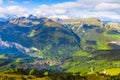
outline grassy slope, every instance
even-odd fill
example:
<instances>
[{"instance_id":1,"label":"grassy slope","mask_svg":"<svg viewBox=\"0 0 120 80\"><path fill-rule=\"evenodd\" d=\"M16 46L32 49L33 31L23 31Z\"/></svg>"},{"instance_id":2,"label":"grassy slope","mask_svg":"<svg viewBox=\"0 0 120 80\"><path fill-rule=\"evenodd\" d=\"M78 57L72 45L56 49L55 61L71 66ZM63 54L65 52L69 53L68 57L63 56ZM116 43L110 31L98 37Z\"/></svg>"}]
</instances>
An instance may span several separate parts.
<instances>
[{"instance_id":1,"label":"grassy slope","mask_svg":"<svg viewBox=\"0 0 120 80\"><path fill-rule=\"evenodd\" d=\"M84 51L80 51L76 53L75 53L72 58L71 58L67 60L66 61L66 62L63 67L64 68L66 69L66 72L71 72L75 73L78 72L82 72L79 74L84 75L85 73L94 72L101 72L107 69L108 70L108 74L112 75L111 74L111 69L113 72L112 68L117 68L119 69L114 69L114 74L117 74L115 75L119 74L117 70L120 69L120 64L119 66L120 62L119 59L115 60L117 57L118 54L119 56L119 53L116 53L116 57L115 55L113 59L112 57L112 53L107 53L107 55L109 56L104 56L104 54L106 55L106 53L103 52L103 54L102 52L100 53L96 52L98 53L91 53ZM102 55L103 55L103 57L101 56ZM109 54L111 55L108 55Z\"/></svg>"},{"instance_id":2,"label":"grassy slope","mask_svg":"<svg viewBox=\"0 0 120 80\"><path fill-rule=\"evenodd\" d=\"M91 68L94 68L94 71L97 72L103 71L104 69L108 69L114 67L119 67L120 69L120 65L117 64L120 64L120 63L119 59L118 61L113 61L115 60L111 61L107 60L108 59L103 59L99 60L93 59L91 59L99 53L94 54L93 52L92 54L88 52L82 51L80 51L76 53L75 52L74 56L78 56L77 58L73 57L73 59L67 61L64 67L65 68L67 69L67 72L72 72L76 73L77 72L81 72L82 75L87 72L91 72ZM86 40L96 40L97 42L97 46L93 45L92 47L99 50L108 50L112 49L107 45L107 42L116 40L120 40L120 35L111 35L107 34L107 31L101 34L97 33L93 30L90 34L86 35L80 39L82 40L81 42L83 47L85 47L86 46L85 41ZM99 54L98 58L101 57ZM103 56L105 55L103 54L102 54ZM111 55L112 57L112 52ZM88 44L87 46L89 46Z\"/></svg>"},{"instance_id":3,"label":"grassy slope","mask_svg":"<svg viewBox=\"0 0 120 80\"><path fill-rule=\"evenodd\" d=\"M111 76L103 74L97 73L91 73L87 74L84 76L80 76L78 73L74 74L68 73L64 73L57 75L56 74L42 77L41 78L33 76L34 75L22 75L8 74L4 74L0 73L0 79L3 80L119 80L120 79L120 75L115 76Z\"/></svg>"},{"instance_id":4,"label":"grassy slope","mask_svg":"<svg viewBox=\"0 0 120 80\"><path fill-rule=\"evenodd\" d=\"M0 73L0 80L48 80L48 77L38 78L32 75L22 75L10 74L6 74ZM49 80L50 80L50 79L49 78Z\"/></svg>"}]
</instances>

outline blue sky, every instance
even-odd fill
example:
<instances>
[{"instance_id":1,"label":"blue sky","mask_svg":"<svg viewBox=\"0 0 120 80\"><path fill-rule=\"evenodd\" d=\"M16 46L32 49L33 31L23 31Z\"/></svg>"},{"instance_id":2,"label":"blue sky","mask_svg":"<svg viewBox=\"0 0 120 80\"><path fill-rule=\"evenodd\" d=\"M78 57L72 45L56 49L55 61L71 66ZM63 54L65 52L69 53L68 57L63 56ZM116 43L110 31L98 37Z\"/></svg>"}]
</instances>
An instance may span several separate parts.
<instances>
[{"instance_id":1,"label":"blue sky","mask_svg":"<svg viewBox=\"0 0 120 80\"><path fill-rule=\"evenodd\" d=\"M1 17L5 15L6 14L21 16L27 16L31 14L38 16L44 16L52 18L57 18L55 17L64 18L86 18L97 17L102 20L116 21L120 21L120 0L0 0L0 15Z\"/></svg>"},{"instance_id":2,"label":"blue sky","mask_svg":"<svg viewBox=\"0 0 120 80\"><path fill-rule=\"evenodd\" d=\"M72 1L70 2L75 2L77 0L2 0L3 2L2 6L3 4L5 6L14 5L18 5L26 7L31 8L44 4L46 4L50 5L60 3L68 2Z\"/></svg>"}]
</instances>

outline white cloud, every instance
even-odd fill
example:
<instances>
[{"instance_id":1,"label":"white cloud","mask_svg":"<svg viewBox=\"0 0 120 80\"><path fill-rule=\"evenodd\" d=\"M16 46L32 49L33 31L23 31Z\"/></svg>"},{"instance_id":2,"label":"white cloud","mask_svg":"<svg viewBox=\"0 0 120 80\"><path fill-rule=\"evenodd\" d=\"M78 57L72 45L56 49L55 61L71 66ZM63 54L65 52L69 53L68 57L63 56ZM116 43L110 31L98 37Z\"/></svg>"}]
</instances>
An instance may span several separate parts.
<instances>
[{"instance_id":1,"label":"white cloud","mask_svg":"<svg viewBox=\"0 0 120 80\"><path fill-rule=\"evenodd\" d=\"M8 14L11 15L24 16L28 16L30 14L30 10L29 12L28 9L23 7L17 6L10 6L6 7L2 8L4 7L0 7L0 15Z\"/></svg>"},{"instance_id":2,"label":"white cloud","mask_svg":"<svg viewBox=\"0 0 120 80\"><path fill-rule=\"evenodd\" d=\"M28 15L27 9L19 6L8 6L10 7L6 7L6 10L9 14L22 16L24 15L24 16Z\"/></svg>"},{"instance_id":3,"label":"white cloud","mask_svg":"<svg viewBox=\"0 0 120 80\"><path fill-rule=\"evenodd\" d=\"M118 20L116 21L120 20L120 15L116 13L112 12L104 11L100 11L98 12L94 11L92 12L88 12L85 14L81 13L81 17L88 18L93 17L97 17L103 20L103 19L110 20Z\"/></svg>"},{"instance_id":4,"label":"white cloud","mask_svg":"<svg viewBox=\"0 0 120 80\"><path fill-rule=\"evenodd\" d=\"M29 4L31 2L29 1L24 1L23 4Z\"/></svg>"},{"instance_id":5,"label":"white cloud","mask_svg":"<svg viewBox=\"0 0 120 80\"><path fill-rule=\"evenodd\" d=\"M51 18L59 18L64 19L68 19L70 18L66 15L55 15L48 17Z\"/></svg>"},{"instance_id":6,"label":"white cloud","mask_svg":"<svg viewBox=\"0 0 120 80\"><path fill-rule=\"evenodd\" d=\"M13 6L9 6L2 8L1 6L0 10L0 14L7 13L14 15L22 16L26 16L30 14L42 16L51 17L68 18L76 18L93 17L97 17L101 19L102 19L119 20L120 22L120 0L77 0L74 2L68 2L53 4L49 5L45 4L42 4L38 6L33 9L27 9L27 8L15 5ZM28 2L30 1L26 2L26 5ZM9 0L12 1L14 0Z\"/></svg>"},{"instance_id":7,"label":"white cloud","mask_svg":"<svg viewBox=\"0 0 120 80\"><path fill-rule=\"evenodd\" d=\"M106 3L120 3L120 0L79 0L77 1L83 4L87 4L92 5L90 4L94 5L93 4Z\"/></svg>"},{"instance_id":8,"label":"white cloud","mask_svg":"<svg viewBox=\"0 0 120 80\"><path fill-rule=\"evenodd\" d=\"M18 3L13 0L8 0L8 2L7 0L8 4L16 4Z\"/></svg>"},{"instance_id":9,"label":"white cloud","mask_svg":"<svg viewBox=\"0 0 120 80\"><path fill-rule=\"evenodd\" d=\"M25 4L29 4L34 0L25 0L21 3Z\"/></svg>"},{"instance_id":10,"label":"white cloud","mask_svg":"<svg viewBox=\"0 0 120 80\"><path fill-rule=\"evenodd\" d=\"M67 17L68 19L68 15L67 15L70 10L78 9L81 8L82 5L81 5L76 2L64 2L66 3L62 3L51 5L41 5L38 7L34 9L35 14L37 15L48 16L49 17L54 16L63 17L61 18L65 17L66 18Z\"/></svg>"},{"instance_id":11,"label":"white cloud","mask_svg":"<svg viewBox=\"0 0 120 80\"><path fill-rule=\"evenodd\" d=\"M35 11L37 15L47 16L49 17L53 17L68 18L68 17L71 18L69 17L75 18L79 18L83 17L81 18L87 17L85 18L90 17L98 17L102 19L105 18L109 19L120 20L119 17L119 13L114 10L115 11L110 11L111 9L115 9L119 11L120 10L118 10L120 6L119 3L110 3L113 2L120 2L116 0L100 0L102 1L98 0L100 1L92 0L80 0L76 2L67 2L58 4L48 5L41 5L38 7L34 9L34 13Z\"/></svg>"},{"instance_id":12,"label":"white cloud","mask_svg":"<svg viewBox=\"0 0 120 80\"><path fill-rule=\"evenodd\" d=\"M4 10L1 6L0 9L0 17L4 16Z\"/></svg>"},{"instance_id":13,"label":"white cloud","mask_svg":"<svg viewBox=\"0 0 120 80\"><path fill-rule=\"evenodd\" d=\"M34 11L35 11L37 15L41 15L45 16L56 15L65 14L66 13L66 9L62 8L58 8L54 7L56 5L52 6L46 5L43 5L39 6L39 7L34 9ZM59 7L58 5L57 7Z\"/></svg>"},{"instance_id":14,"label":"white cloud","mask_svg":"<svg viewBox=\"0 0 120 80\"><path fill-rule=\"evenodd\" d=\"M4 3L3 2L3 0L0 0L0 4Z\"/></svg>"},{"instance_id":15,"label":"white cloud","mask_svg":"<svg viewBox=\"0 0 120 80\"><path fill-rule=\"evenodd\" d=\"M57 4L49 5L41 5L38 7L34 9L35 14L37 15L41 15L50 17L55 16L53 17L58 17L67 18L65 17L69 18L67 17L72 18L70 17L74 18L93 17L97 17L101 19L105 18L106 19L119 20L120 22L120 0L79 0L75 2L66 2Z\"/></svg>"},{"instance_id":16,"label":"white cloud","mask_svg":"<svg viewBox=\"0 0 120 80\"><path fill-rule=\"evenodd\" d=\"M102 3L98 5L95 7L97 10L112 10L119 9L120 11L120 4L116 3Z\"/></svg>"},{"instance_id":17,"label":"white cloud","mask_svg":"<svg viewBox=\"0 0 120 80\"><path fill-rule=\"evenodd\" d=\"M4 8L0 7L0 13L4 10L2 9Z\"/></svg>"}]
</instances>

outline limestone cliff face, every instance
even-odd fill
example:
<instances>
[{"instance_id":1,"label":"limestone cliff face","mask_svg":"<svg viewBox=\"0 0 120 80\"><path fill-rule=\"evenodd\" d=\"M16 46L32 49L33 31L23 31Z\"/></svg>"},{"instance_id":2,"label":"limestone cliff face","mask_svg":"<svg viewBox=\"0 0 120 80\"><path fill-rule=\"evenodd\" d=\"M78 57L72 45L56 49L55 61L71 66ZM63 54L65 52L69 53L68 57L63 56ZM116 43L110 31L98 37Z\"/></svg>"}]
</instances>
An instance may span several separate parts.
<instances>
[{"instance_id":1,"label":"limestone cliff face","mask_svg":"<svg viewBox=\"0 0 120 80\"><path fill-rule=\"evenodd\" d=\"M61 23L64 24L71 24L73 25L76 24L74 25L79 24L84 24L91 25L100 26L104 26L104 23L97 18L85 18L81 19L67 19L61 20Z\"/></svg>"},{"instance_id":2,"label":"limestone cliff face","mask_svg":"<svg viewBox=\"0 0 120 80\"><path fill-rule=\"evenodd\" d=\"M111 29L120 31L120 24L115 22L110 22L106 24L106 29Z\"/></svg>"}]
</instances>

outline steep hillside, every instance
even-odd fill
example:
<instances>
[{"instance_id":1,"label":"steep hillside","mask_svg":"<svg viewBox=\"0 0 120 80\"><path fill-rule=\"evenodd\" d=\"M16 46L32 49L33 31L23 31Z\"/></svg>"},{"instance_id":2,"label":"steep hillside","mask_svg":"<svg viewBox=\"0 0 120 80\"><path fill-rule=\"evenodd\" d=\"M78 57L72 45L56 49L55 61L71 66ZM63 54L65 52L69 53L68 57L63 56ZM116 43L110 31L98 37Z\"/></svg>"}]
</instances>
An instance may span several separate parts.
<instances>
[{"instance_id":1,"label":"steep hillside","mask_svg":"<svg viewBox=\"0 0 120 80\"><path fill-rule=\"evenodd\" d=\"M112 47L108 45L108 42L115 41L113 40L118 40L120 39L119 34L120 36L119 28L120 24L118 23L111 22L106 24L105 24L97 18L87 18L85 19L73 19L61 20L61 22L64 26L72 29L81 39L81 44L82 48L86 50L86 49L90 50L93 49L106 50L110 50Z\"/></svg>"},{"instance_id":2,"label":"steep hillside","mask_svg":"<svg viewBox=\"0 0 120 80\"><path fill-rule=\"evenodd\" d=\"M32 48L32 47L36 48L39 53L41 53L45 55L60 55L64 54L69 55L69 54L81 49L80 45L80 41L81 41L79 37L71 30L67 28L65 28L60 24L55 22L50 19L46 18L43 17L43 18L24 17L20 17L20 18L11 19L9 23L2 26L0 30L0 34L1 38L3 41L7 41L11 43L15 43L19 44L25 48Z\"/></svg>"}]
</instances>

